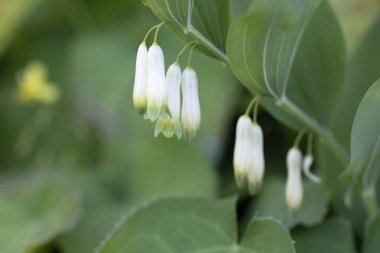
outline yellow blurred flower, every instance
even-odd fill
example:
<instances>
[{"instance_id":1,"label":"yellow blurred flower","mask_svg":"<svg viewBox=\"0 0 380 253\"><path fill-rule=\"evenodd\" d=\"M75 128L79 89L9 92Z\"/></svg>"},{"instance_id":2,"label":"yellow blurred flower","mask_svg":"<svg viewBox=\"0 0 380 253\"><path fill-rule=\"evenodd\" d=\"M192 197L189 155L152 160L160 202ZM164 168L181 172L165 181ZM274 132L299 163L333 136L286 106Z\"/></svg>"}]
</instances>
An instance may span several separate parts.
<instances>
[{"instance_id":1,"label":"yellow blurred flower","mask_svg":"<svg viewBox=\"0 0 380 253\"><path fill-rule=\"evenodd\" d=\"M60 91L56 85L48 82L47 78L48 76L48 71L46 65L40 62L35 61L30 63L22 73L19 82L18 92L20 99L23 103L38 102L49 104L54 104L59 100L61 95Z\"/></svg>"}]
</instances>

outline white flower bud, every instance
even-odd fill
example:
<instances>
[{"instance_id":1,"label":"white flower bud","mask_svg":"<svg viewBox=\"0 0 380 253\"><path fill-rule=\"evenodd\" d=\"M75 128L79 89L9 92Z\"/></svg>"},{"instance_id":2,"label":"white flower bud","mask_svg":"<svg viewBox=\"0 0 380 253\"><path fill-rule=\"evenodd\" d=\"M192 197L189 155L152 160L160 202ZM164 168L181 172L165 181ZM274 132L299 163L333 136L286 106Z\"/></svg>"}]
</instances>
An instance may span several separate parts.
<instances>
[{"instance_id":1,"label":"white flower bud","mask_svg":"<svg viewBox=\"0 0 380 253\"><path fill-rule=\"evenodd\" d=\"M291 213L299 209L302 203L303 195L303 190L301 174L302 159L302 155L301 151L297 148L291 148L287 155L287 167L288 175L286 185L286 201L289 209Z\"/></svg>"},{"instance_id":2,"label":"white flower bud","mask_svg":"<svg viewBox=\"0 0 380 253\"><path fill-rule=\"evenodd\" d=\"M196 135L196 132L200 125L201 117L200 107L198 93L198 83L197 76L195 72L191 67L187 67L184 71L182 77L182 99L183 97L182 112L181 118L185 137L190 140L194 139Z\"/></svg>"},{"instance_id":3,"label":"white flower bud","mask_svg":"<svg viewBox=\"0 0 380 253\"><path fill-rule=\"evenodd\" d=\"M136 60L135 79L134 83L133 96L133 100L134 106L138 111L141 115L142 114L146 112L147 104L147 48L145 44L145 42L144 42L142 43L141 43L138 49Z\"/></svg>"},{"instance_id":4,"label":"white flower bud","mask_svg":"<svg viewBox=\"0 0 380 253\"><path fill-rule=\"evenodd\" d=\"M167 104L170 114L172 125L177 136L180 139L182 135L182 129L180 120L181 100L180 87L181 89L181 70L178 64L174 62L169 68L166 75L166 80L167 100Z\"/></svg>"},{"instance_id":5,"label":"white flower bud","mask_svg":"<svg viewBox=\"0 0 380 253\"><path fill-rule=\"evenodd\" d=\"M157 44L153 44L148 50L147 59L147 104L147 117L152 121L156 121L160 113L164 111L166 104L165 78L164 56L161 48Z\"/></svg>"},{"instance_id":6,"label":"white flower bud","mask_svg":"<svg viewBox=\"0 0 380 253\"><path fill-rule=\"evenodd\" d=\"M311 167L313 163L313 156L309 154L307 155L306 155L303 161L303 171L306 177L310 179L312 181L316 183L320 183L321 181L320 177L317 176L313 174L310 170Z\"/></svg>"},{"instance_id":7,"label":"white flower bud","mask_svg":"<svg viewBox=\"0 0 380 253\"><path fill-rule=\"evenodd\" d=\"M238 120L236 130L234 153L233 163L236 182L239 187L243 187L244 179L253 164L252 145L253 132L251 119L246 115L242 115Z\"/></svg>"},{"instance_id":8,"label":"white flower bud","mask_svg":"<svg viewBox=\"0 0 380 253\"><path fill-rule=\"evenodd\" d=\"M264 152L264 146L263 133L261 127L257 123L253 123L252 128L252 149L250 153L252 156L252 167L248 168L247 175L249 185L249 189L252 194L257 193L261 186L264 174L265 167Z\"/></svg>"}]
</instances>

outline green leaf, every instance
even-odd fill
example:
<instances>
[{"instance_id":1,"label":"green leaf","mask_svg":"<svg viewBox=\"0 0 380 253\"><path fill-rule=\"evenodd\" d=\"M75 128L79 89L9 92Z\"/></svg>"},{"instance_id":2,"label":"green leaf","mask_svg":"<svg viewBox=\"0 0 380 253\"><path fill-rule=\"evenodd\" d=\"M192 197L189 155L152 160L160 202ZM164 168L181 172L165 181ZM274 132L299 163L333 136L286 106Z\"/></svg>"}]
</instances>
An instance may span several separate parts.
<instances>
[{"instance_id":1,"label":"green leaf","mask_svg":"<svg viewBox=\"0 0 380 253\"><path fill-rule=\"evenodd\" d=\"M321 170L322 182L325 189L328 193L330 201L331 200L334 211L352 223L357 233L362 233L362 227L366 217L366 212L362 203L360 193L355 190L357 189L351 189L352 195L348 187L339 177L344 168L331 151L323 142L318 142L318 163Z\"/></svg>"},{"instance_id":2,"label":"green leaf","mask_svg":"<svg viewBox=\"0 0 380 253\"><path fill-rule=\"evenodd\" d=\"M252 4L254 0L240 0L238 1L231 1L232 3L233 16L236 18L247 14L248 11L250 11L250 7Z\"/></svg>"},{"instance_id":3,"label":"green leaf","mask_svg":"<svg viewBox=\"0 0 380 253\"><path fill-rule=\"evenodd\" d=\"M343 37L339 24L328 2L324 1L317 10L311 20L303 36L299 49L295 58L286 94L288 100L292 101L304 114L323 125L327 125L331 120L343 94L345 72L346 68L346 54ZM304 128L305 123L303 123L291 113L281 108L281 100L276 103L276 99L266 97L263 101L263 106L277 119L292 128L298 130Z\"/></svg>"},{"instance_id":4,"label":"green leaf","mask_svg":"<svg viewBox=\"0 0 380 253\"><path fill-rule=\"evenodd\" d=\"M380 76L380 70L378 66L380 65L380 47L377 45L380 40L380 14L376 21L364 37L361 44L357 48L352 56L351 55L348 71L347 87L346 87L343 100L333 125L334 133L348 149L350 145L351 129L357 109L364 95L369 88Z\"/></svg>"},{"instance_id":5,"label":"green leaf","mask_svg":"<svg viewBox=\"0 0 380 253\"><path fill-rule=\"evenodd\" d=\"M175 25L171 28L180 28L187 35L180 38L184 38L188 41L196 40L201 45L204 52L224 62L227 62L227 58L225 54L226 48L226 40L228 31L231 21L232 12L231 8L231 4L229 0L146 0L145 3L150 7L153 12L161 21L168 22ZM176 34L181 34L177 30Z\"/></svg>"},{"instance_id":6,"label":"green leaf","mask_svg":"<svg viewBox=\"0 0 380 253\"><path fill-rule=\"evenodd\" d=\"M238 19L232 23L227 40L227 52L231 67L238 79L253 92L265 95L269 94L275 97L280 97L284 95L295 56L297 52L300 42L310 20L320 3L320 0L256 0L252 6L252 10L248 16Z\"/></svg>"},{"instance_id":7,"label":"green leaf","mask_svg":"<svg viewBox=\"0 0 380 253\"><path fill-rule=\"evenodd\" d=\"M285 179L277 177L272 177L266 180L262 190L255 200L253 202L251 214L260 217L273 217L289 228L299 224L303 225L310 226L320 223L324 218L327 212L328 200L323 188L322 185L313 183L309 181L304 181L304 201L299 211L293 217L289 215L288 209L285 200Z\"/></svg>"},{"instance_id":8,"label":"green leaf","mask_svg":"<svg viewBox=\"0 0 380 253\"><path fill-rule=\"evenodd\" d=\"M345 148L349 150L351 139L351 130L357 109L365 93L368 89L380 76L380 70L378 67L380 64L380 52L378 42L380 39L380 19L379 17L364 37L361 43L350 58L348 73L347 83L341 105L332 124L332 130L334 135ZM347 185L342 182L338 177L347 167L343 166L332 154L326 143L320 143L319 161L323 172L323 181L333 202L334 209L341 215L350 220L353 224L356 230L361 231L362 224L366 216L361 202L359 193L355 193L354 195L352 208L347 208L342 200L347 191Z\"/></svg>"},{"instance_id":9,"label":"green leaf","mask_svg":"<svg viewBox=\"0 0 380 253\"><path fill-rule=\"evenodd\" d=\"M150 204L128 215L123 221L107 238L98 249L98 253L124 252L165 253L169 252L184 253L209 252L218 253L232 252L247 253L283 253L294 252L294 247L287 231L276 221L269 219L258 219L251 222L240 244L238 244L234 204L235 200L214 200L194 198L163 199Z\"/></svg>"},{"instance_id":10,"label":"green leaf","mask_svg":"<svg viewBox=\"0 0 380 253\"><path fill-rule=\"evenodd\" d=\"M377 181L380 175L380 134L379 130L380 124L380 115L378 111L380 107L380 80L378 80L370 87L359 106L353 124L351 136L351 158L350 165L342 176L347 180L354 182L368 191L375 191Z\"/></svg>"},{"instance_id":11,"label":"green leaf","mask_svg":"<svg viewBox=\"0 0 380 253\"><path fill-rule=\"evenodd\" d=\"M354 238L352 230L349 224L345 220L334 218L336 219L331 219L315 227L311 228L300 228L295 230L292 234L295 242L297 253L318 253L322 252L327 253L355 253Z\"/></svg>"},{"instance_id":12,"label":"green leaf","mask_svg":"<svg viewBox=\"0 0 380 253\"><path fill-rule=\"evenodd\" d=\"M328 126L340 103L344 90L346 70L346 54L345 43L341 28L335 15L327 0L324 0L311 20L302 39L301 44L294 62L287 92L287 97L307 114L316 120L322 125Z\"/></svg>"},{"instance_id":13,"label":"green leaf","mask_svg":"<svg viewBox=\"0 0 380 253\"><path fill-rule=\"evenodd\" d=\"M379 241L380 235L380 216L378 216L368 224L366 230L364 240L363 253L376 253L379 251L380 245L380 239Z\"/></svg>"},{"instance_id":14,"label":"green leaf","mask_svg":"<svg viewBox=\"0 0 380 253\"><path fill-rule=\"evenodd\" d=\"M12 38L17 32L19 28L28 16L35 8L39 4L44 0L4 0L0 2L0 17L1 15L0 24L0 57L6 49L10 43Z\"/></svg>"},{"instance_id":15,"label":"green leaf","mask_svg":"<svg viewBox=\"0 0 380 253\"><path fill-rule=\"evenodd\" d=\"M25 180L15 181L11 184L2 184L0 194L0 252L14 253L27 252L33 252L33 249L48 242L53 239L58 235L72 228L78 219L79 211L79 200L77 194L67 185L55 182L48 182L40 179L30 183L25 182Z\"/></svg>"}]
</instances>

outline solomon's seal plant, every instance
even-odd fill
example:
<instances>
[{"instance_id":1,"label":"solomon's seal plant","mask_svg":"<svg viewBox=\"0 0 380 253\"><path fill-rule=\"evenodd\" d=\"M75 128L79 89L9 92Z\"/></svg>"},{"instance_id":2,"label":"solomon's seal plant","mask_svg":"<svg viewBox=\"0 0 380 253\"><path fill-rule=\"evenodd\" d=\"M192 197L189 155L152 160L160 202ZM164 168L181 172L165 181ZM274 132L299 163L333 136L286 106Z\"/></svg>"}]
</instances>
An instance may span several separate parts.
<instances>
[{"instance_id":1,"label":"solomon's seal plant","mask_svg":"<svg viewBox=\"0 0 380 253\"><path fill-rule=\"evenodd\" d=\"M148 52L148 60L144 60L146 52L145 43L146 38L138 50L134 99L136 109L152 121L156 121L155 137L161 133L168 138L176 135L179 139L183 136L190 140L195 139L200 123L201 114L198 95L198 78L190 63L193 51L202 53L215 59L231 70L239 82L246 87L253 98L244 115L239 117L236 126L232 163L237 187L247 189L252 195L269 194L266 189L264 149L264 135L262 127L258 123L258 106L298 134L294 144L280 160L285 174L281 188L281 197L288 210L288 218L295 224L301 220L308 207L304 207L315 194L312 189L327 188L333 203L338 203L337 213L350 212L350 206L341 206L342 200L352 203L354 187L361 197L361 203L367 211L367 222L377 218L378 212L376 184L380 175L378 166L379 146L369 140L379 139L379 122L372 118L374 113L369 110L369 104L380 104L371 99L371 95L380 92L374 86L364 98L353 122L354 115L341 119L351 98L345 93L346 55L343 34L328 0L256 0L247 8L226 0L172 0L144 0L145 5L149 7L162 23L152 28L156 30L155 40ZM187 43L164 75L163 54L156 43L158 30L165 25L183 42ZM368 130L362 143L358 141L359 129L369 124L378 130ZM189 50L188 66L184 68L182 75L179 60L185 50ZM270 150L265 150L267 162L277 158L272 158ZM363 90L360 94L351 94L357 101L365 95ZM310 170L314 167L322 171L322 178ZM304 147L302 140L307 135L305 156L302 151ZM350 130L354 123L351 136L339 128ZM149 56L151 50L157 50L156 56ZM335 190L332 184L339 184L339 190ZM347 169L340 178L338 172ZM237 8L232 16L232 5ZM283 251L260 251L256 252L287 252ZM373 149L363 148L370 144ZM140 66L141 59L147 63ZM117 243L111 239L108 244ZM351 140L351 148L347 145ZM343 181L351 185L345 186Z\"/></svg>"},{"instance_id":2,"label":"solomon's seal plant","mask_svg":"<svg viewBox=\"0 0 380 253\"><path fill-rule=\"evenodd\" d=\"M41 0L1 0L0 5L0 134L0 253L314 253L380 253L380 25L380 1L368 0L196 0L91 1L79 0L56 0L57 4ZM26 9L45 3L46 7L36 8L37 22L25 17ZM374 24L366 31L364 25L372 14ZM20 27L21 20L29 21L19 33L12 31ZM33 61L23 67L29 58L37 56L44 61ZM359 27L362 33L352 32ZM13 34L15 42L9 43Z\"/></svg>"}]
</instances>

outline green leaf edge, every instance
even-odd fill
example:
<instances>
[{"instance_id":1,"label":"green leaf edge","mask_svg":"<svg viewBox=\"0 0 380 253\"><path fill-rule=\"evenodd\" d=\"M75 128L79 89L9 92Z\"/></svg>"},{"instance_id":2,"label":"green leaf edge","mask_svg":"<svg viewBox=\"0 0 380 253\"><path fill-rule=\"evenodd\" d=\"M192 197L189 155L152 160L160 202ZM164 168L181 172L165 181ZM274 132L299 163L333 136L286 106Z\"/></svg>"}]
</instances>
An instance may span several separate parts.
<instances>
[{"instance_id":1,"label":"green leaf edge","mask_svg":"<svg viewBox=\"0 0 380 253\"><path fill-rule=\"evenodd\" d=\"M195 199L203 200L207 200L220 201L220 199L214 198L209 198L200 196L178 195L176 196L161 196L135 207L131 209L117 221L112 229L100 243L98 247L94 250L94 253L101 253L101 251L106 244L111 240L111 238L128 219L132 217L139 212L148 208L162 201L167 201L188 199L197 200ZM221 200L225 201L231 201L231 202L236 204L238 198L237 196L234 196L227 198Z\"/></svg>"}]
</instances>

